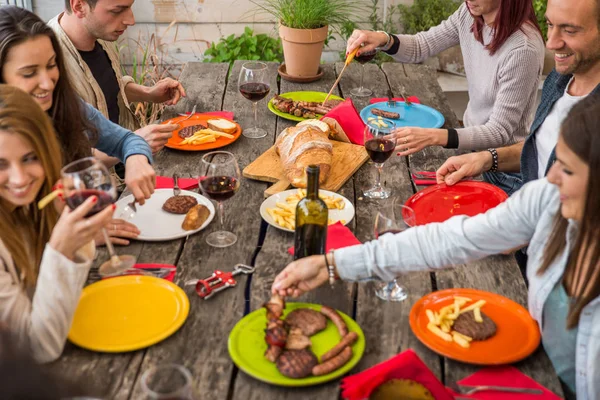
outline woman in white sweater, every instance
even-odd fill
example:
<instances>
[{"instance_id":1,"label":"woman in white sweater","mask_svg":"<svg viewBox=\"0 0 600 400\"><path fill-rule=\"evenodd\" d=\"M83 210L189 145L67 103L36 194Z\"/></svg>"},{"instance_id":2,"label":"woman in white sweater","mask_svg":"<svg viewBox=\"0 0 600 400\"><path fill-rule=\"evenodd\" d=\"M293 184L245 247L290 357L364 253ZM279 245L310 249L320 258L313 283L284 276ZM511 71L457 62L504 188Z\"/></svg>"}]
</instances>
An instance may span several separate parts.
<instances>
[{"instance_id":1,"label":"woman in white sweater","mask_svg":"<svg viewBox=\"0 0 600 400\"><path fill-rule=\"evenodd\" d=\"M402 156L412 154L430 146L439 146L469 150L482 150L510 145L524 140L528 134L536 108L536 96L544 58L544 43L534 12L531 0L467 0L447 20L425 32L414 35L391 35L380 31L376 32L355 30L348 40L347 53L360 46L358 54L378 48L393 56L397 61L408 63L418 63L455 45L460 45L468 84L469 102L463 118L464 128L448 129L430 129L410 127L396 129L397 149ZM499 186L510 194L518 177L487 173L486 179Z\"/></svg>"},{"instance_id":2,"label":"woman in white sweater","mask_svg":"<svg viewBox=\"0 0 600 400\"><path fill-rule=\"evenodd\" d=\"M30 95L12 86L0 85L0 322L15 333L29 347L34 358L40 362L48 362L60 357L72 320L95 250L92 240L102 227L110 221L114 210L112 205L91 218L83 218L93 207L98 198L91 197L73 212L66 206L61 213L52 204L40 210L36 207L39 200L50 193L54 184L58 182L62 165L61 149L50 119Z\"/></svg>"},{"instance_id":3,"label":"woman in white sweater","mask_svg":"<svg viewBox=\"0 0 600 400\"><path fill-rule=\"evenodd\" d=\"M325 256L312 256L291 263L275 279L273 290L281 295L297 296L326 282L330 273L344 280L361 281L372 279L392 280L398 275L412 271L434 270L467 262L528 245L527 275L529 282L528 305L530 314L537 321L542 334L542 343L563 385L567 399L591 400L600 398L600 270L600 138L597 130L600 125L600 97L590 95L575 106L563 123L556 150L557 160L545 179L530 182L505 202L493 209L474 217L456 216L445 222L416 227L395 235L387 234L375 241L338 250Z\"/></svg>"}]
</instances>

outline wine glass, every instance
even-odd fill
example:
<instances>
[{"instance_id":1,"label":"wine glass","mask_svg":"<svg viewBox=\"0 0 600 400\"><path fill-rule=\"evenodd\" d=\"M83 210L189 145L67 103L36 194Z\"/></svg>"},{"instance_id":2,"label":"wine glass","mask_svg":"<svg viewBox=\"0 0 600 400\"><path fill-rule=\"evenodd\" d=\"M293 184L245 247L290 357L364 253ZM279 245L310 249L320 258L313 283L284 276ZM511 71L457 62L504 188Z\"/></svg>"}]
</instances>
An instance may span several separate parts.
<instances>
[{"instance_id":1,"label":"wine glass","mask_svg":"<svg viewBox=\"0 0 600 400\"><path fill-rule=\"evenodd\" d=\"M368 52L362 52L359 56L355 56L354 60L360 63L362 67L361 72L360 87L352 89L349 93L353 96L360 97L367 97L373 94L372 90L365 88L363 84L364 80L365 68L365 64L374 59L377 53L376 49Z\"/></svg>"},{"instance_id":2,"label":"wine glass","mask_svg":"<svg viewBox=\"0 0 600 400\"><path fill-rule=\"evenodd\" d=\"M395 149L396 143L396 139L390 134L395 127L395 122L385 119L377 119L367 122L364 132L364 145L371 159L374 163L377 173L376 181L374 186L364 191L365 196L372 199L386 199L391 195L391 191L384 188L381 184L381 174L385 161L391 156Z\"/></svg>"},{"instance_id":3,"label":"wine glass","mask_svg":"<svg viewBox=\"0 0 600 400\"><path fill-rule=\"evenodd\" d=\"M416 218L414 210L409 207L402 205L398 198L394 198L392 204L377 213L374 228L376 239L385 234L394 234L399 233L411 227L415 226ZM398 283L396 278L391 282L387 282L379 283L375 293L382 300L399 302L407 299L407 289Z\"/></svg>"},{"instance_id":4,"label":"wine glass","mask_svg":"<svg viewBox=\"0 0 600 400\"><path fill-rule=\"evenodd\" d=\"M261 138L267 136L267 130L258 127L257 107L257 103L268 95L270 89L267 72L267 63L251 61L243 64L239 75L238 86L240 93L247 99L253 101L254 119L255 127L243 130L243 135L249 138Z\"/></svg>"},{"instance_id":5,"label":"wine glass","mask_svg":"<svg viewBox=\"0 0 600 400\"><path fill-rule=\"evenodd\" d=\"M141 385L145 398L155 400L193 400L192 376L189 370L183 366L176 364L166 364L153 367L143 373L141 380Z\"/></svg>"},{"instance_id":6,"label":"wine glass","mask_svg":"<svg viewBox=\"0 0 600 400\"><path fill-rule=\"evenodd\" d=\"M116 201L117 193L115 186L107 169L102 163L93 157L88 157L73 162L65 166L61 171L63 185L66 203L71 209L75 209L91 196L96 196L98 200L92 209L85 217L89 217L101 211ZM129 255L117 255L106 231L103 227L102 232L110 255L110 259L101 265L98 272L102 276L106 276L117 275L133 267L136 261L136 257Z\"/></svg>"},{"instance_id":7,"label":"wine glass","mask_svg":"<svg viewBox=\"0 0 600 400\"><path fill-rule=\"evenodd\" d=\"M220 226L220 230L212 233L207 236L206 240L209 245L215 247L226 247L234 244L237 240L237 236L232 232L224 230L224 212L222 202L232 197L238 191L240 184L240 170L236 159L234 155L228 152L222 151L215 151L205 154L202 158L201 166L202 170L200 177L200 188L203 194L213 200L217 201L218 207Z\"/></svg>"}]
</instances>

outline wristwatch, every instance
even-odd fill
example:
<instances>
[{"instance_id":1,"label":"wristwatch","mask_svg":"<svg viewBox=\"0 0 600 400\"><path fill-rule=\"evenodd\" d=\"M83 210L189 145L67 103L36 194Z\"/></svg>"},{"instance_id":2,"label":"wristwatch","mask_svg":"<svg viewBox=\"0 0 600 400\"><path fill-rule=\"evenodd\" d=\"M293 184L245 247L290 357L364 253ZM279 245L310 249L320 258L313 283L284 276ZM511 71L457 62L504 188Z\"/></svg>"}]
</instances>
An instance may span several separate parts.
<instances>
[{"instance_id":1,"label":"wristwatch","mask_svg":"<svg viewBox=\"0 0 600 400\"><path fill-rule=\"evenodd\" d=\"M385 51L389 50L392 46L393 45L393 41L391 35L384 31L380 31L375 31L378 33L383 33L386 35L387 39L385 45L381 46L376 48L377 51Z\"/></svg>"}]
</instances>

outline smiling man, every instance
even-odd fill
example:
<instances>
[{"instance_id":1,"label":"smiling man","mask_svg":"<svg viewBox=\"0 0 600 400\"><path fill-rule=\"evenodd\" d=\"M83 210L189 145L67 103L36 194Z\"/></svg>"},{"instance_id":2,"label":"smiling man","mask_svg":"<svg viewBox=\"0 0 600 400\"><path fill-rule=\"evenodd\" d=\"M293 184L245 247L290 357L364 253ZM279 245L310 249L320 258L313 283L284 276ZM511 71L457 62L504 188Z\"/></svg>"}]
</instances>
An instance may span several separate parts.
<instances>
[{"instance_id":1,"label":"smiling man","mask_svg":"<svg viewBox=\"0 0 600 400\"><path fill-rule=\"evenodd\" d=\"M130 76L123 76L118 53L114 42L124 33L127 28L135 24L135 19L131 8L135 0L65 0L66 11L60 14L48 23L56 33L64 53L66 66L71 76L75 88L82 98L99 110L113 122L133 131L144 138L155 152L161 149L177 126L173 124L161 125L155 124L139 129L139 125L129 106L131 102L141 101L174 105L186 93L179 82L169 78L162 79L151 87L136 84Z\"/></svg>"}]
</instances>

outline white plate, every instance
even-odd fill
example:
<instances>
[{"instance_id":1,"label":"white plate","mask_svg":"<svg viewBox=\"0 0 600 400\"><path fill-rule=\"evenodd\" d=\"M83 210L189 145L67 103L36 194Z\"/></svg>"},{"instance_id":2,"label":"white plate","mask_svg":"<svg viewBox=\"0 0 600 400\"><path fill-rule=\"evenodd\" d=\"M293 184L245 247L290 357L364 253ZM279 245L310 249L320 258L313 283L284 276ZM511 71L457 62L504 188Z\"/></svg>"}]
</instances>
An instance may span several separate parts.
<instances>
[{"instance_id":1,"label":"white plate","mask_svg":"<svg viewBox=\"0 0 600 400\"><path fill-rule=\"evenodd\" d=\"M193 234L205 228L212 220L215 214L215 208L209 199L197 193L184 190L181 191L181 195L187 195L195 197L199 203L207 207L211 214L201 227L192 231L183 230L181 226L185 216L184 214L175 214L164 211L162 207L166 200L173 196L173 189L157 189L151 197L143 206L136 204L137 213L133 217L127 220L137 226L141 233L135 240L148 241L161 241L177 239ZM116 202L117 207L114 214L115 218L121 218L122 211L127 204L133 200L133 196L129 195Z\"/></svg>"},{"instance_id":2,"label":"white plate","mask_svg":"<svg viewBox=\"0 0 600 400\"><path fill-rule=\"evenodd\" d=\"M260 207L260 213L263 219L269 224L279 229L289 232L294 232L294 231L283 227L275 223L274 219L269 214L266 210L268 208L276 208L276 203L279 202L286 203L286 198L297 193L299 189L291 189L273 195L264 200ZM345 206L343 210L335 209L329 209L329 219L335 222L342 220L344 220L346 225L353 219L355 212L353 204L345 197L337 193L325 190L319 190L319 193L336 198L341 198L345 201Z\"/></svg>"}]
</instances>

